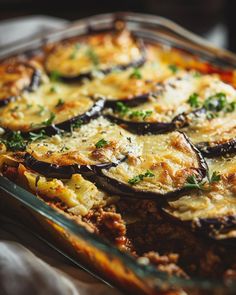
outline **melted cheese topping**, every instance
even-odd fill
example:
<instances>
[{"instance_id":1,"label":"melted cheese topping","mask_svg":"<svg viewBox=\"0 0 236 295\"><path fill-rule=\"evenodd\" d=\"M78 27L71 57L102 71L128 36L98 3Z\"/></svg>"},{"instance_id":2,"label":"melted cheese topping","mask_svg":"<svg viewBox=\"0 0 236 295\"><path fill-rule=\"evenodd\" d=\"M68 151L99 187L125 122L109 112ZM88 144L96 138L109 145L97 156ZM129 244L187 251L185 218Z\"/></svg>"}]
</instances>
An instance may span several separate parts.
<instances>
[{"instance_id":1,"label":"melted cheese topping","mask_svg":"<svg viewBox=\"0 0 236 295\"><path fill-rule=\"evenodd\" d=\"M84 114L91 108L94 103L89 97L82 96L76 86L55 82L47 82L40 86L35 92L31 93L25 92L19 100L10 103L5 107L0 109L0 125L8 128L12 130L17 130L26 131L43 126L43 122L47 121L50 117L52 113L56 116L53 121L53 125L70 119L76 116Z\"/></svg>"},{"instance_id":2,"label":"melted cheese topping","mask_svg":"<svg viewBox=\"0 0 236 295\"><path fill-rule=\"evenodd\" d=\"M207 119L207 113L203 113L202 115L194 116L190 117L190 126L184 130L194 143L206 142L215 143L223 143L236 136L236 110L230 112L226 112L224 111L218 112L216 117L212 119ZM214 95L218 93L222 93L226 95L226 99L228 103L236 102L236 90L232 86L228 85L216 78L207 76L207 78L199 94L200 99L204 101L209 97Z\"/></svg>"},{"instance_id":3,"label":"melted cheese topping","mask_svg":"<svg viewBox=\"0 0 236 295\"><path fill-rule=\"evenodd\" d=\"M0 100L1 100L14 96L18 96L24 88L28 87L30 84L33 72L33 69L22 64L1 64L0 67Z\"/></svg>"},{"instance_id":4,"label":"melted cheese topping","mask_svg":"<svg viewBox=\"0 0 236 295\"><path fill-rule=\"evenodd\" d=\"M46 67L49 72L56 71L62 75L68 77L72 77L95 70L104 70L112 68L118 65L125 66L142 58L142 53L136 41L132 39L130 35L126 30L119 34L107 34L91 36L81 40L65 42L64 44L57 44L49 54L46 61Z\"/></svg>"},{"instance_id":5,"label":"melted cheese topping","mask_svg":"<svg viewBox=\"0 0 236 295\"><path fill-rule=\"evenodd\" d=\"M99 119L91 121L89 124L85 125L78 129L74 130L72 134L69 133L61 136L57 135L38 142L33 142L27 147L27 151L32 154L35 158L39 160L61 165L69 165L73 164L90 165L109 162L116 162L129 153L138 153L134 136L120 127L111 123L103 118L101 116ZM105 144L100 147L96 148L96 144L101 140L105 140Z\"/></svg>"},{"instance_id":6,"label":"melted cheese topping","mask_svg":"<svg viewBox=\"0 0 236 295\"><path fill-rule=\"evenodd\" d=\"M81 93L85 95L90 95L96 97L103 97L109 100L128 100L138 96L151 93L156 91L156 84L172 74L167 65L163 63L157 57L154 61L153 58L149 53L148 59L150 60L137 70L140 76L134 77L135 69L132 68L125 71L114 71L108 75L104 75L99 72L97 73L96 78L91 81L86 81L81 88Z\"/></svg>"},{"instance_id":7,"label":"melted cheese topping","mask_svg":"<svg viewBox=\"0 0 236 295\"><path fill-rule=\"evenodd\" d=\"M200 105L210 96L221 92L226 93L230 93L230 97L232 97L233 88L230 86L220 81L217 77L205 75L205 76L198 77L194 71L190 71L179 70L176 74L163 80L162 82L156 85L155 89L149 98L149 102L143 104L136 107L130 108L130 112L122 116L125 120L132 121L143 121L143 117L130 116L131 112L151 111L151 115L146 117L144 121L151 122L169 122L178 115L184 113L188 113L194 110L188 102L191 95L197 92ZM195 126L196 122L201 120L194 117L195 121L192 120L192 124ZM117 112L114 113L117 117Z\"/></svg>"},{"instance_id":8,"label":"melted cheese topping","mask_svg":"<svg viewBox=\"0 0 236 295\"><path fill-rule=\"evenodd\" d=\"M141 150L141 155L135 158L133 156L126 162L121 163L117 166L103 172L106 176L120 181L126 184L137 175L144 174L149 170L154 175L151 177L146 177L141 181L134 185L134 189L164 194L182 187L186 180L187 176L194 174L199 166L197 155L193 150L190 145L182 134L178 132L174 132L166 135L159 135L141 136L137 138L137 142Z\"/></svg>"},{"instance_id":9,"label":"melted cheese topping","mask_svg":"<svg viewBox=\"0 0 236 295\"><path fill-rule=\"evenodd\" d=\"M210 175L215 171L219 171L221 176L221 180L210 185L209 185L207 190L199 191L190 195L183 196L177 200L168 203L169 205L166 211L175 217L184 221L197 219L198 218L204 219L213 218L213 219L236 215L236 157L231 158L226 158L212 159L208 161Z\"/></svg>"}]
</instances>

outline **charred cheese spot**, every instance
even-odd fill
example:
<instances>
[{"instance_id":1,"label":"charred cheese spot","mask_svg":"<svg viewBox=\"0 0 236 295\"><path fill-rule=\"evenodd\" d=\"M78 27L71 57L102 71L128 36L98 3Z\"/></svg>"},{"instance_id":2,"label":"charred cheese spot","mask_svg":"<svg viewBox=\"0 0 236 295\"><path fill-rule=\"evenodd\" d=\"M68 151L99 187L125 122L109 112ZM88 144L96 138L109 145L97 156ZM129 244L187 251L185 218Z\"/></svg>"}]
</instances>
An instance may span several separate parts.
<instances>
[{"instance_id":1,"label":"charred cheese spot","mask_svg":"<svg viewBox=\"0 0 236 295\"><path fill-rule=\"evenodd\" d=\"M23 90L28 88L30 85L32 81L32 77L34 73L34 68L26 64L20 63L5 63L1 64L0 65L0 105L2 105L7 104L10 99L18 97L22 92Z\"/></svg>"}]
</instances>

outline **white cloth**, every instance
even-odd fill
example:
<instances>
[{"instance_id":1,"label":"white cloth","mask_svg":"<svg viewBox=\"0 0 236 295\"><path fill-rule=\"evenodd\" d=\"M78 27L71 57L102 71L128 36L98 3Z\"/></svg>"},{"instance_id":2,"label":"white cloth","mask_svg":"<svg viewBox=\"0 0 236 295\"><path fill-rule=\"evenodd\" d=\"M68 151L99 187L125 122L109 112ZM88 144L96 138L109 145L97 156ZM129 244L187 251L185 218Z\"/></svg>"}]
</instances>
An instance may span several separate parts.
<instances>
[{"instance_id":1,"label":"white cloth","mask_svg":"<svg viewBox=\"0 0 236 295\"><path fill-rule=\"evenodd\" d=\"M8 220L4 219L0 221L0 295L25 295L29 294L38 295L88 295L92 294L101 295L121 295L121 293L107 285L99 281L81 269L36 237L22 227Z\"/></svg>"}]
</instances>

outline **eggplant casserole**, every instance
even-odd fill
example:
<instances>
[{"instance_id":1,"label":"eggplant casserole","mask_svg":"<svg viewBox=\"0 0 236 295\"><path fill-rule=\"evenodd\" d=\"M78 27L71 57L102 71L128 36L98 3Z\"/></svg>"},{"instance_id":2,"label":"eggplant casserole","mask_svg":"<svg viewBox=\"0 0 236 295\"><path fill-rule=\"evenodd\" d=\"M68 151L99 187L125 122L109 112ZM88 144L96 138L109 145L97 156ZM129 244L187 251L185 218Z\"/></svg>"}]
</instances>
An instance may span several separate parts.
<instances>
[{"instance_id":1,"label":"eggplant casserole","mask_svg":"<svg viewBox=\"0 0 236 295\"><path fill-rule=\"evenodd\" d=\"M185 52L159 44L146 44L124 29L119 31L105 32L65 40L52 44L47 44L39 51L6 59L0 63L0 164L1 174L29 190L48 204L74 220L88 230L103 237L123 251L127 251L141 263L151 263L159 270L185 278L196 277L219 278L227 281L236 279L236 254L234 248L236 237L236 95L234 72L220 69Z\"/></svg>"}]
</instances>

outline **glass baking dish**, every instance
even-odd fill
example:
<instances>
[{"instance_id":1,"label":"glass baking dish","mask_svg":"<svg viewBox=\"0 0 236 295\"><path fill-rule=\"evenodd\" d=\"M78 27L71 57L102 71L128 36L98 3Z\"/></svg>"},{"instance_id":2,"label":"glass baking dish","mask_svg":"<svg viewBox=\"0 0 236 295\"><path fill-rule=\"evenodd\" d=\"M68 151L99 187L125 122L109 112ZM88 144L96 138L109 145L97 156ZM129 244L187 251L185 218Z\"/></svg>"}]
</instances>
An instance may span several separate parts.
<instances>
[{"instance_id":1,"label":"glass baking dish","mask_svg":"<svg viewBox=\"0 0 236 295\"><path fill-rule=\"evenodd\" d=\"M128 254L122 252L96 235L89 232L65 215L57 211L35 196L4 177L0 175L0 188L1 192L0 203L1 211L14 219L29 227L33 231L56 249L71 259L77 264L101 279L129 294L164 294L168 295L201 294L223 295L236 294L236 284L197 278L193 279L186 279L170 276L165 273L158 271L153 266L139 264ZM59 31L50 34L41 39L36 39L23 43L19 43L13 48L0 52L0 59L16 54L29 53L39 49L42 44L61 40L70 37L97 31L112 29L117 21L124 22L131 32L149 42L156 42L171 46L193 54L204 60L208 61L217 66L227 69L234 69L236 65L236 55L224 50L216 48L204 40L180 27L174 23L161 17L132 13L115 13L95 16L78 21Z\"/></svg>"}]
</instances>

